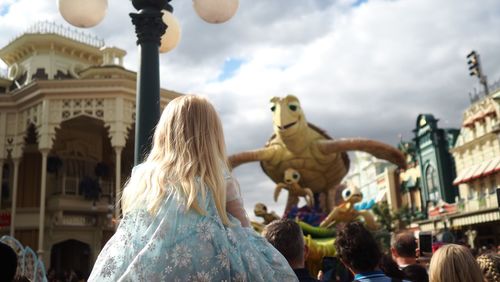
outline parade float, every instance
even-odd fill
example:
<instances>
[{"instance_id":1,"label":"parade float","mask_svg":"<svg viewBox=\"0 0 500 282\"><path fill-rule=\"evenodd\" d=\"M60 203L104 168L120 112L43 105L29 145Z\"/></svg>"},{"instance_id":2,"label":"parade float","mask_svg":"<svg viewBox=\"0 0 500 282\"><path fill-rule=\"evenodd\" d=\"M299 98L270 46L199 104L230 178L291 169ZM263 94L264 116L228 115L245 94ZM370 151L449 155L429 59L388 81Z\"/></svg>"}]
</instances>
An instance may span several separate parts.
<instances>
[{"instance_id":1,"label":"parade float","mask_svg":"<svg viewBox=\"0 0 500 282\"><path fill-rule=\"evenodd\" d=\"M233 169L244 163L259 161L263 170L276 184L273 198L276 201L283 190L288 191L288 196L283 217L294 219L298 222L304 233L306 245L310 248L307 264L310 271L315 274L320 268L322 258L326 256L335 256L334 241L337 224L358 220L363 221L369 230L376 231L379 227L370 210L358 210L354 208L354 204L361 201L362 195L354 185L345 186L339 185L349 170L349 163L348 151L364 151L378 158L387 160L401 167L406 165L404 156L398 149L378 141L362 138L356 138L334 139L325 132L307 121L298 98L292 95L282 98L274 96L271 100L271 109L273 116L273 129L274 133L263 148L239 153L230 156L229 160ZM260 203L255 206L255 214L264 218L264 223L252 222L253 227L259 232L273 220L279 218L275 213L268 211L264 204ZM306 206L298 207L300 197L305 198Z\"/></svg>"}]
</instances>

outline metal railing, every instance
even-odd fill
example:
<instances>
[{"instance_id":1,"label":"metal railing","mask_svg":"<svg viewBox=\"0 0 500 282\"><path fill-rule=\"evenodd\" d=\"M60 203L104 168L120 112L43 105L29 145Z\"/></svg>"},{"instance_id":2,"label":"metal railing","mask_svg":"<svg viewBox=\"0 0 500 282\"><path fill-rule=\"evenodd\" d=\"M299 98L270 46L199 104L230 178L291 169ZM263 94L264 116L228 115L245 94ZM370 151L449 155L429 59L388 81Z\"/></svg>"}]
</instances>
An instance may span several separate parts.
<instances>
[{"instance_id":1,"label":"metal railing","mask_svg":"<svg viewBox=\"0 0 500 282\"><path fill-rule=\"evenodd\" d=\"M54 194L65 195L73 195L77 196L82 194L80 190L80 184L83 178L81 177L75 177L63 175L63 176L56 180L56 186L54 190ZM100 192L100 196L113 196L114 188L114 182L112 181L99 180L99 186L101 190Z\"/></svg>"},{"instance_id":2,"label":"metal railing","mask_svg":"<svg viewBox=\"0 0 500 282\"><path fill-rule=\"evenodd\" d=\"M471 104L472 104L478 101L482 100L482 98L486 96L486 94L485 90L481 88L479 91L477 88L473 88L473 92L469 92L469 96ZM500 91L500 79L499 79L494 82L488 85L488 90L490 94L490 95Z\"/></svg>"},{"instance_id":3,"label":"metal railing","mask_svg":"<svg viewBox=\"0 0 500 282\"><path fill-rule=\"evenodd\" d=\"M25 34L56 34L79 42L99 48L104 46L105 44L104 40L94 35L65 26L61 24L57 24L54 22L46 21L42 21L36 23L30 27L22 34L16 37L9 42L11 42L15 40Z\"/></svg>"}]
</instances>

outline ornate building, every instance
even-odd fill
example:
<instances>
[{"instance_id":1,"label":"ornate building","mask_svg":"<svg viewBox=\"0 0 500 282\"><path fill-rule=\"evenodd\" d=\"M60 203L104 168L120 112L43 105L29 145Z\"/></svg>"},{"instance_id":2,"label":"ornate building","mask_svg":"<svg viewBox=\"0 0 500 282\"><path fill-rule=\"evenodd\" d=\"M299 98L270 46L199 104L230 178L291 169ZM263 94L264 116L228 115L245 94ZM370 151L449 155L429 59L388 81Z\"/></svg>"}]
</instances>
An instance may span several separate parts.
<instances>
[{"instance_id":1,"label":"ornate building","mask_svg":"<svg viewBox=\"0 0 500 282\"><path fill-rule=\"evenodd\" d=\"M454 185L458 185L460 191L459 214L450 217L451 224L454 228L472 230L468 233L477 237L475 242L480 246L500 243L500 230L498 226L500 222L500 214L498 210L497 191L500 184L500 144L498 136L500 129L499 119L500 113L500 106L494 101L493 97L500 94L500 88L491 94L476 101L464 112L462 125L456 145L452 150L457 169L457 176L454 181Z\"/></svg>"},{"instance_id":2,"label":"ornate building","mask_svg":"<svg viewBox=\"0 0 500 282\"><path fill-rule=\"evenodd\" d=\"M367 153L361 152L354 152L354 157L351 161L351 167L349 172L344 181L349 182L358 187L363 194L363 201L355 206L361 209L370 208L375 203L383 201L387 201L392 211L395 211L400 208L401 203L396 170L396 166L384 160L378 159Z\"/></svg>"},{"instance_id":3,"label":"ornate building","mask_svg":"<svg viewBox=\"0 0 500 282\"><path fill-rule=\"evenodd\" d=\"M89 271L103 245L114 232L114 221L121 213L116 201L133 164L136 81L136 73L123 68L124 49L105 46L102 40L50 23L39 23L0 50L0 58L8 65L8 76L0 78L0 166L1 194L0 207L0 234L10 234L19 239L23 244L36 250L43 259L47 268L79 270L84 273ZM181 94L161 89L161 106Z\"/></svg>"},{"instance_id":4,"label":"ornate building","mask_svg":"<svg viewBox=\"0 0 500 282\"><path fill-rule=\"evenodd\" d=\"M457 188L452 184L455 177L455 168L453 160L449 151L454 145L459 131L456 129L445 129L439 128L437 124L438 120L432 115L428 114L420 114L417 118L414 141L417 156L417 160L420 166L422 181L422 197L425 208L429 208L429 205L435 205L442 201L449 203L453 203L458 194Z\"/></svg>"}]
</instances>

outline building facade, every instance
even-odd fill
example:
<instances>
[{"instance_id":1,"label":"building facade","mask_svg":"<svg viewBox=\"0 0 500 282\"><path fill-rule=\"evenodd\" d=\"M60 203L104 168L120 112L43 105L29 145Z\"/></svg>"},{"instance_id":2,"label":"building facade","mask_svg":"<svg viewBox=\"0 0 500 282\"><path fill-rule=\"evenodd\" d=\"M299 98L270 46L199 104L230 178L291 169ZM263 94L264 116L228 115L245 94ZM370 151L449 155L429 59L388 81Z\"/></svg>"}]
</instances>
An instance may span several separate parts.
<instances>
[{"instance_id":1,"label":"building facade","mask_svg":"<svg viewBox=\"0 0 500 282\"><path fill-rule=\"evenodd\" d=\"M500 109L493 96L500 94L500 88L493 93L478 100L465 110L461 130L456 144L452 151L458 174L453 183L458 186L460 191L460 199L458 207L459 213L451 217L451 225L458 230L470 230L469 234L476 236L475 242L476 246L500 245L500 215L497 197L497 189L500 184L500 144L498 135L500 131L499 121Z\"/></svg>"},{"instance_id":2,"label":"building facade","mask_svg":"<svg viewBox=\"0 0 500 282\"><path fill-rule=\"evenodd\" d=\"M358 187L363 194L363 201L355 206L361 209L369 208L378 202L387 201L391 210L396 211L401 207L401 204L399 188L397 176L397 168L395 165L383 160L377 158L365 152L354 152L354 156L351 160L350 170L347 176L345 177L344 182L348 182Z\"/></svg>"},{"instance_id":3,"label":"building facade","mask_svg":"<svg viewBox=\"0 0 500 282\"><path fill-rule=\"evenodd\" d=\"M102 247L114 232L116 220L120 217L120 209L117 203L121 189L133 166L136 89L136 73L123 68L124 49L105 46L102 40L50 23L39 23L1 49L0 57L8 66L8 76L0 78L0 188L0 234L10 234L39 253L48 269L89 271ZM161 89L161 106L181 94Z\"/></svg>"},{"instance_id":4,"label":"building facade","mask_svg":"<svg viewBox=\"0 0 500 282\"><path fill-rule=\"evenodd\" d=\"M431 206L435 206L441 201L448 203L453 203L458 195L458 189L452 184L455 177L455 167L453 159L449 151L454 145L459 132L458 129L442 129L437 126L438 121L433 115L427 114L420 114L417 118L416 127L414 130L415 135L414 140L417 158L421 171L422 200L426 210Z\"/></svg>"}]
</instances>

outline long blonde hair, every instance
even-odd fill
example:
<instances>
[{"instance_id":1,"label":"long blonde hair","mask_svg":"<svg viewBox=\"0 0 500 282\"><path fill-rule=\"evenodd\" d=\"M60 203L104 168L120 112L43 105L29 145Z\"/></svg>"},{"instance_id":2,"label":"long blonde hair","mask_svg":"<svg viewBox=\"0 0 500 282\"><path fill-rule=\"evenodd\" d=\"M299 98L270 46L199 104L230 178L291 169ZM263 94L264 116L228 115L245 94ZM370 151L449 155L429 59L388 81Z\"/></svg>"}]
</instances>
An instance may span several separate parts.
<instances>
[{"instance_id":1,"label":"long blonde hair","mask_svg":"<svg viewBox=\"0 0 500 282\"><path fill-rule=\"evenodd\" d=\"M122 199L122 206L124 214L140 206L145 206L150 213L156 213L165 195L167 187L172 187L181 195L187 210L192 209L203 215L207 213L204 207L206 199L206 189L210 190L220 217L225 226L230 224L226 211L226 198L224 172L227 167L227 159L222 126L218 115L211 103L202 97L191 95L187 95L176 98L170 102L164 110L154 133L152 148L144 163L134 172L125 186ZM198 176L201 184L195 183ZM201 193L201 200L197 195Z\"/></svg>"},{"instance_id":2,"label":"long blonde hair","mask_svg":"<svg viewBox=\"0 0 500 282\"><path fill-rule=\"evenodd\" d=\"M460 282L484 282L482 273L476 261L469 250L466 247L454 244L449 244L439 248L433 255L429 267L429 282L445 282L449 281Z\"/></svg>"}]
</instances>

